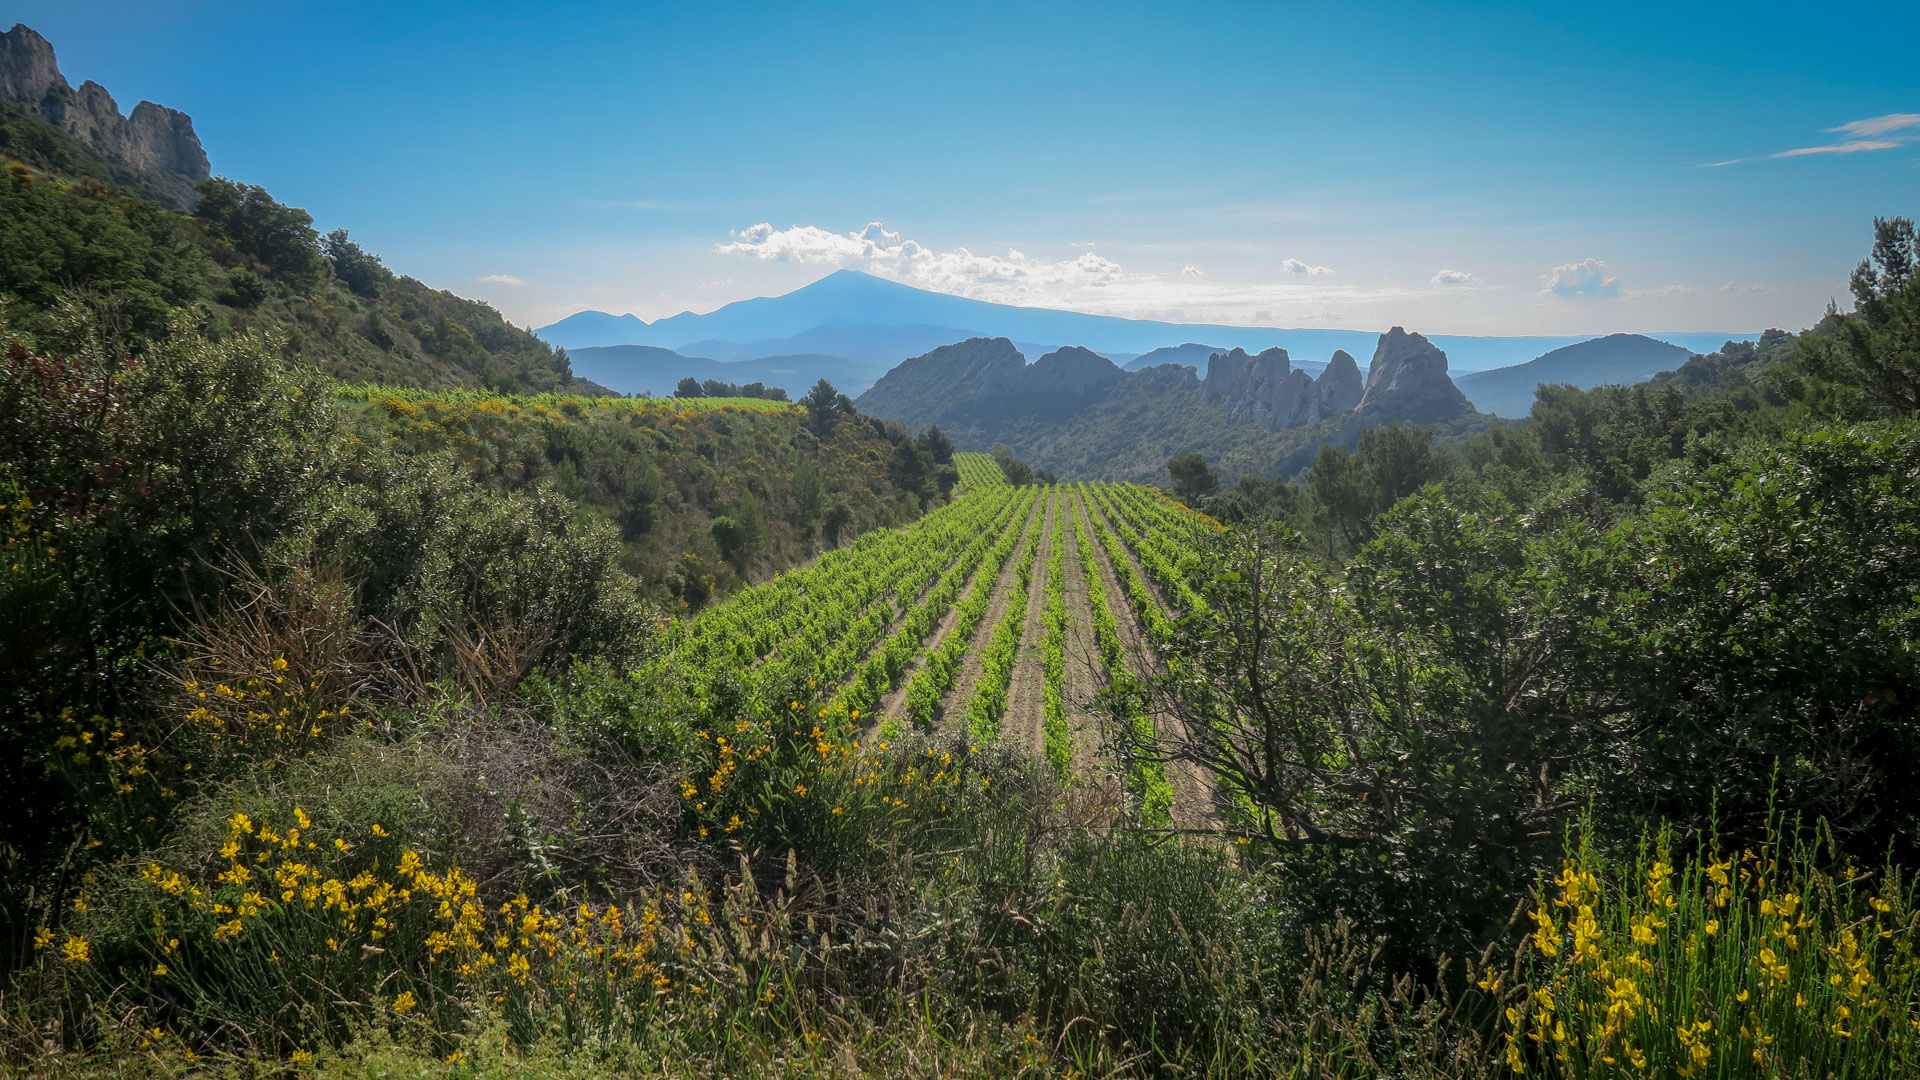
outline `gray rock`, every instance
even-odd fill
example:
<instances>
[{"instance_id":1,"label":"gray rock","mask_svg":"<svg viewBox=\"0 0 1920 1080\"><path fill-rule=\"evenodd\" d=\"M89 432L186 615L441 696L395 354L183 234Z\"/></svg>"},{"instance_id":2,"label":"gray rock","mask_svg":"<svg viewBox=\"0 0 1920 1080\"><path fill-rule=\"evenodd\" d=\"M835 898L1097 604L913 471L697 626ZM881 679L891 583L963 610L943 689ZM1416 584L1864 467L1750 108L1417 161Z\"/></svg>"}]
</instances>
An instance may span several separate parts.
<instances>
[{"instance_id":1,"label":"gray rock","mask_svg":"<svg viewBox=\"0 0 1920 1080\"><path fill-rule=\"evenodd\" d=\"M1344 350L1337 350L1330 359L1328 364L1314 384L1315 399L1322 417L1354 408L1362 399L1364 386L1355 358Z\"/></svg>"},{"instance_id":2,"label":"gray rock","mask_svg":"<svg viewBox=\"0 0 1920 1080\"><path fill-rule=\"evenodd\" d=\"M1252 356L1237 348L1211 357L1202 387L1205 398L1222 406L1230 422L1259 422L1275 430L1301 426L1316 421L1320 415L1314 380L1303 371L1293 370L1286 350L1275 347Z\"/></svg>"},{"instance_id":3,"label":"gray rock","mask_svg":"<svg viewBox=\"0 0 1920 1080\"><path fill-rule=\"evenodd\" d=\"M1380 337L1357 410L1366 425L1396 421L1411 423L1436 423L1473 412L1471 404L1447 376L1447 355L1418 333L1411 334L1396 326Z\"/></svg>"},{"instance_id":4,"label":"gray rock","mask_svg":"<svg viewBox=\"0 0 1920 1080\"><path fill-rule=\"evenodd\" d=\"M131 117L123 117L108 90L90 79L75 91L60 72L51 44L33 29L18 24L0 36L0 98L43 117L58 130L105 157L116 159L134 168L167 173L195 182L210 177L210 164L188 115L144 100L136 106Z\"/></svg>"}]
</instances>

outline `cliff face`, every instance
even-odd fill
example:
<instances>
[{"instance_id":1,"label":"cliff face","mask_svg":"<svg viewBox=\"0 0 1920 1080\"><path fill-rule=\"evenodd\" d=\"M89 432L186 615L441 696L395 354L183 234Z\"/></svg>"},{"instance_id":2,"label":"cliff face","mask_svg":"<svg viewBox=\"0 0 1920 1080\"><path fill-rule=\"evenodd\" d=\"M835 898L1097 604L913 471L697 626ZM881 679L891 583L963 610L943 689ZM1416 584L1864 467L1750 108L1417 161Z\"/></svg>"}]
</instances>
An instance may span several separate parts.
<instances>
[{"instance_id":1,"label":"cliff face","mask_svg":"<svg viewBox=\"0 0 1920 1080\"><path fill-rule=\"evenodd\" d=\"M1202 387L1204 398L1222 407L1229 422L1258 422L1276 430L1300 427L1355 406L1363 394L1356 361L1344 351L1337 351L1318 380L1292 367L1286 349L1270 348L1253 357L1237 348L1211 357Z\"/></svg>"},{"instance_id":2,"label":"cliff face","mask_svg":"<svg viewBox=\"0 0 1920 1080\"><path fill-rule=\"evenodd\" d=\"M115 159L133 168L167 173L195 183L210 176L210 164L187 114L150 102L140 101L130 117L123 117L110 93L98 83L86 81L76 91L60 73L51 43L29 27L18 25L0 36L0 98L42 117L55 128L104 157Z\"/></svg>"},{"instance_id":3,"label":"cliff face","mask_svg":"<svg viewBox=\"0 0 1920 1080\"><path fill-rule=\"evenodd\" d=\"M1357 409L1366 424L1396 421L1419 424L1446 421L1473 411L1472 406L1447 375L1447 355L1422 336L1396 326L1380 337L1366 380L1365 389Z\"/></svg>"}]
</instances>

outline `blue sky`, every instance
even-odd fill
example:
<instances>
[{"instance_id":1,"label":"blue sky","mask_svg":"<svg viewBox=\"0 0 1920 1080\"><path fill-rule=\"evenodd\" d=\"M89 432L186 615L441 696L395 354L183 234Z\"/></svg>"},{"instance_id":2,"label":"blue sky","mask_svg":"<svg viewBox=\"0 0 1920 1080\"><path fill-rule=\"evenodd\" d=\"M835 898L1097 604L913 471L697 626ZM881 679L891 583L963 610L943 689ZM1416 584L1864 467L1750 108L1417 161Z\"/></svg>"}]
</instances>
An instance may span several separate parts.
<instances>
[{"instance_id":1,"label":"blue sky","mask_svg":"<svg viewBox=\"0 0 1920 1080\"><path fill-rule=\"evenodd\" d=\"M1863 4L1835 13L1805 5L1322 5L1318 4L612 5L113 3L64 0L11 4L11 16L48 36L70 81L99 80L128 108L144 97L190 112L218 172L261 185L431 284L489 300L518 323L543 324L585 307L655 317L790 289L843 265L984 299L1174 320L1479 334L1753 329L1811 323L1867 248L1873 214L1920 216L1920 4Z\"/></svg>"}]
</instances>

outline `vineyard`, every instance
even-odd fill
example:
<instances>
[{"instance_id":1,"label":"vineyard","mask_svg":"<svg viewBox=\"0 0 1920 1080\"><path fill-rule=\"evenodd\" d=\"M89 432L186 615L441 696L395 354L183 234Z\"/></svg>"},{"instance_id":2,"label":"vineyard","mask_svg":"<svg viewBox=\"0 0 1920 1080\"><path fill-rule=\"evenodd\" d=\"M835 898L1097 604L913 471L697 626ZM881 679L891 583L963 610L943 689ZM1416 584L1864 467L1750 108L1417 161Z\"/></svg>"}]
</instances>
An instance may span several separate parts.
<instances>
[{"instance_id":1,"label":"vineyard","mask_svg":"<svg viewBox=\"0 0 1920 1080\"><path fill-rule=\"evenodd\" d=\"M909 733L963 733L970 745L1011 745L1043 757L1066 783L1124 786L1148 819L1164 822L1207 813L1204 785L1137 762L1127 771L1103 743L1094 705L1102 689L1147 671L1181 615L1204 604L1190 584L1200 540L1217 527L1152 488L1105 483L1011 486L985 454L961 454L959 497L909 527L875 531L807 566L750 589L673 630L656 672L725 671L745 702L807 703L816 714L883 741Z\"/></svg>"}]
</instances>

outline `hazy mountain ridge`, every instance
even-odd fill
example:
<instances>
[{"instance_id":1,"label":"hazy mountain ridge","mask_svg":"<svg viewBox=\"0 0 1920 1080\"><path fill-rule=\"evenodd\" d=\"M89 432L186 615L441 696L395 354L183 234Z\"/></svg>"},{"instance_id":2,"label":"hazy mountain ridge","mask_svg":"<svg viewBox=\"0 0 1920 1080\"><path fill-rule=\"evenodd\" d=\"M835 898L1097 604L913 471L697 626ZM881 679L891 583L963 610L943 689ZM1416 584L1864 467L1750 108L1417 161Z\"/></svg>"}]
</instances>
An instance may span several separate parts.
<instances>
[{"instance_id":1,"label":"hazy mountain ridge","mask_svg":"<svg viewBox=\"0 0 1920 1080\"><path fill-rule=\"evenodd\" d=\"M855 402L863 412L919 428L937 424L963 450L988 450L1004 442L1024 460L1070 479L1163 480L1167 457L1198 450L1226 477L1290 475L1306 465L1323 441L1349 446L1364 428L1394 422L1430 424L1449 432L1477 429L1487 424L1446 376L1447 355L1427 339L1397 327L1378 338L1365 383L1353 356L1337 351L1317 379L1292 365L1285 349L1271 348L1254 357L1237 348L1209 355L1205 379L1191 366L1166 362L1129 372L1084 347L1055 350L1031 365L1008 338L977 338L936 349L897 365Z\"/></svg>"},{"instance_id":2,"label":"hazy mountain ridge","mask_svg":"<svg viewBox=\"0 0 1920 1080\"><path fill-rule=\"evenodd\" d=\"M1696 354L1688 349L1642 335L1614 334L1559 348L1520 365L1463 374L1455 380L1479 410L1507 417L1525 417L1531 408L1536 387L1541 384L1570 384L1582 389L1611 384L1633 384L1681 366Z\"/></svg>"},{"instance_id":3,"label":"hazy mountain ridge","mask_svg":"<svg viewBox=\"0 0 1920 1080\"><path fill-rule=\"evenodd\" d=\"M634 317L584 311L535 330L544 340L567 349L614 344L645 344L724 359L744 359L780 353L819 353L891 363L961 339L1005 337L1036 355L1074 344L1105 356L1143 354L1127 363L1132 368L1154 350L1205 340L1215 349L1240 348L1255 352L1277 346L1299 356L1327 356L1342 348L1357 356L1370 354L1378 335L1374 331L1255 327L1157 322L1045 308L1018 307L932 292L852 270L840 270L786 294L735 301L706 314L685 312L649 323ZM1477 370L1521 364L1559 347L1586 340L1592 335L1501 337L1434 335L1430 340L1450 355L1456 370ZM1696 351L1711 350L1727 339L1748 340L1757 334L1652 334Z\"/></svg>"},{"instance_id":4,"label":"hazy mountain ridge","mask_svg":"<svg viewBox=\"0 0 1920 1080\"><path fill-rule=\"evenodd\" d=\"M568 353L576 378L590 379L618 393L669 396L682 378L711 379L740 384L756 382L786 390L795 401L822 377L846 393L859 394L885 371L881 365L821 354L772 355L749 360L720 360L652 346L624 345L574 349Z\"/></svg>"}]
</instances>

